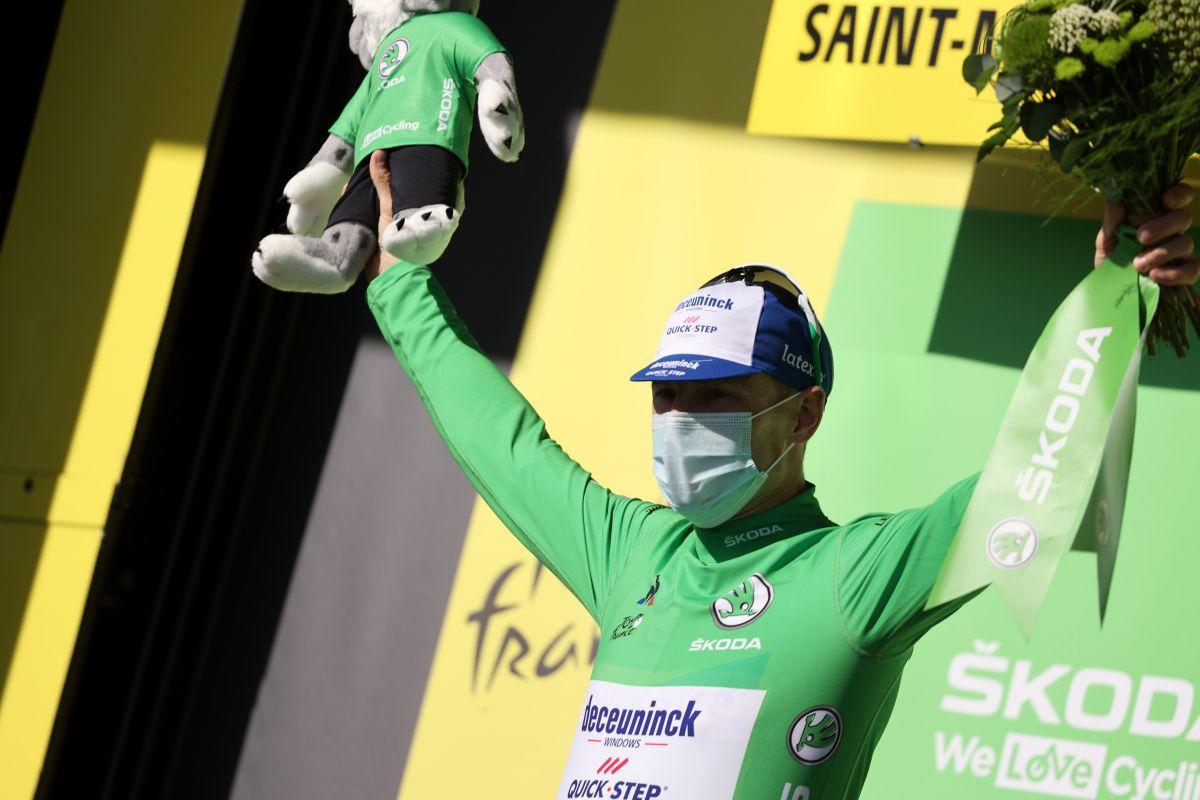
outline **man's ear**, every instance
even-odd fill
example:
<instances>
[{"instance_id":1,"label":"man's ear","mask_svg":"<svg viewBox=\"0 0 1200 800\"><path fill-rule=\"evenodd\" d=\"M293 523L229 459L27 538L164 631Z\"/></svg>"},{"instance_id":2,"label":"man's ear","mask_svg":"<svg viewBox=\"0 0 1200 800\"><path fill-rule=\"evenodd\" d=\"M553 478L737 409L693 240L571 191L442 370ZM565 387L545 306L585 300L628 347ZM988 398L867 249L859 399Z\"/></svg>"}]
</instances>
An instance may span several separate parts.
<instances>
[{"instance_id":1,"label":"man's ear","mask_svg":"<svg viewBox=\"0 0 1200 800\"><path fill-rule=\"evenodd\" d=\"M799 408L792 433L792 438L799 443L807 442L815 434L822 420L827 396L822 386L814 386L802 392L798 398Z\"/></svg>"}]
</instances>

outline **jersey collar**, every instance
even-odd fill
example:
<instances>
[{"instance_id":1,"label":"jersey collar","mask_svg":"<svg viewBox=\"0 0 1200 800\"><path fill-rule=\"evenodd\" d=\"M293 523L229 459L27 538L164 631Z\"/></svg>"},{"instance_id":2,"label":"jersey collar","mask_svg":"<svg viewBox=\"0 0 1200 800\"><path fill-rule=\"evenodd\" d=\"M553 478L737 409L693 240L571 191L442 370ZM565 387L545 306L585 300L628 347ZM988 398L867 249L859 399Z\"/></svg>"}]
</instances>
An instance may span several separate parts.
<instances>
[{"instance_id":1,"label":"jersey collar","mask_svg":"<svg viewBox=\"0 0 1200 800\"><path fill-rule=\"evenodd\" d=\"M705 563L721 562L749 553L771 544L809 531L835 525L822 512L815 495L815 485L808 482L804 490L792 498L772 508L750 516L736 519L708 529L695 528L697 556Z\"/></svg>"}]
</instances>

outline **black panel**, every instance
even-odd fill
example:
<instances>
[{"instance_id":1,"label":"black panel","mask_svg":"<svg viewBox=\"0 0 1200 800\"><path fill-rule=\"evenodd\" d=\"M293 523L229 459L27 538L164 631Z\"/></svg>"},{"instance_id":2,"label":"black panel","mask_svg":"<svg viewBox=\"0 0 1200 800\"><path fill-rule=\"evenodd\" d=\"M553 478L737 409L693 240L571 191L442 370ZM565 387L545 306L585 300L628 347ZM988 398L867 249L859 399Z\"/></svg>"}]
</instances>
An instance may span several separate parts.
<instances>
[{"instance_id":1,"label":"black panel","mask_svg":"<svg viewBox=\"0 0 1200 800\"><path fill-rule=\"evenodd\" d=\"M114 501L38 793L42 798L214 798L227 796L257 689L265 668L355 348L362 336L377 336L358 287L339 297L311 297L274 293L252 279L247 261L260 236L281 226L286 210L277 201L285 180L307 161L361 78L361 68L345 47L349 7L344 3L311 4L311 17L299 18L294 1L249 0L243 14L183 257L128 462ZM484 17L514 53L529 132L525 158L514 168L495 161L476 138L463 226L437 270L487 351L506 356L514 352L563 183L574 116L584 106L611 12L611 2L578 5L485 3ZM289 42L287 80L280 80L278 42ZM278 135L275 151L263 143Z\"/></svg>"},{"instance_id":2,"label":"black panel","mask_svg":"<svg viewBox=\"0 0 1200 800\"><path fill-rule=\"evenodd\" d=\"M1097 224L1092 220L1056 219L1048 223L1038 215L967 209L963 212L929 345L930 351L1021 369L1052 313L1091 266L1088 245L1095 237ZM1144 359L1140 379L1146 385L1195 390L1200 389L1200 373L1190 359L1179 359L1170 348L1163 348L1156 357Z\"/></svg>"},{"instance_id":3,"label":"black panel","mask_svg":"<svg viewBox=\"0 0 1200 800\"><path fill-rule=\"evenodd\" d=\"M5 231L40 97L63 7L63 0L43 0L33 3L19 3L5 8L7 32L19 34L19 46L0 47L0 73L11 78L5 82L4 115L5 146L0 150L0 240Z\"/></svg>"}]
</instances>

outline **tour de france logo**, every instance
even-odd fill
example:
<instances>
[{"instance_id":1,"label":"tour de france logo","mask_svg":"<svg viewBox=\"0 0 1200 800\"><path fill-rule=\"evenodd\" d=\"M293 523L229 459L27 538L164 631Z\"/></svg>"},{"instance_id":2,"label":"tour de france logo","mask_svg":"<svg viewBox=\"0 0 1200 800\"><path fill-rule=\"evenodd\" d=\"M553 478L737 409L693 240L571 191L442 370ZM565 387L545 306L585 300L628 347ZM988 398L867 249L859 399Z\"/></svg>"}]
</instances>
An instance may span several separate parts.
<instances>
[{"instance_id":1,"label":"tour de france logo","mask_svg":"<svg viewBox=\"0 0 1200 800\"><path fill-rule=\"evenodd\" d=\"M643 614L639 613L634 616L625 616L611 634L611 640L615 640L626 637L633 634L642 624L645 618Z\"/></svg>"},{"instance_id":2,"label":"tour de france logo","mask_svg":"<svg viewBox=\"0 0 1200 800\"><path fill-rule=\"evenodd\" d=\"M721 629L735 629L749 624L762 615L770 604L773 597L773 588L761 573L756 573L713 602L710 607L714 623Z\"/></svg>"},{"instance_id":3,"label":"tour de france logo","mask_svg":"<svg viewBox=\"0 0 1200 800\"><path fill-rule=\"evenodd\" d=\"M1032 560L1037 550L1037 531L1029 521L1018 517L1012 517L1000 521L992 528L987 537L986 546L988 557L997 567L1008 569L1022 567Z\"/></svg>"},{"instance_id":4,"label":"tour de france logo","mask_svg":"<svg viewBox=\"0 0 1200 800\"><path fill-rule=\"evenodd\" d=\"M788 731L787 741L789 752L795 760L807 765L818 765L831 757L836 750L842 736L842 723L839 712L834 708L827 706L814 706L800 713L792 723Z\"/></svg>"},{"instance_id":5,"label":"tour de france logo","mask_svg":"<svg viewBox=\"0 0 1200 800\"><path fill-rule=\"evenodd\" d=\"M409 51L409 43L406 39L402 38L391 43L385 51L379 65L379 72L381 77L386 79L396 70L407 55Z\"/></svg>"}]
</instances>

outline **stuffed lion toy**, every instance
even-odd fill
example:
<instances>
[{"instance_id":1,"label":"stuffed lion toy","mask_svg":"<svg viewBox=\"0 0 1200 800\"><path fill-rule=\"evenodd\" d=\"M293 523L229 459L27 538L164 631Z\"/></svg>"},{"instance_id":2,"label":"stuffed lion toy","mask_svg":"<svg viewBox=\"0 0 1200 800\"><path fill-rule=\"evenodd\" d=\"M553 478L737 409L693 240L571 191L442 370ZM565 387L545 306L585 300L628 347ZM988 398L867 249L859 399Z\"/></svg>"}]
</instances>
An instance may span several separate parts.
<instances>
[{"instance_id":1,"label":"stuffed lion toy","mask_svg":"<svg viewBox=\"0 0 1200 800\"><path fill-rule=\"evenodd\" d=\"M479 0L351 0L354 16L348 41L368 72L312 160L284 186L284 196L290 205L286 233L265 236L252 258L253 273L266 284L283 291L337 294L352 285L379 244L376 239L379 204L368 170L370 154L378 149L388 153L394 218L382 235L382 248L403 261L425 266L441 256L458 226L465 207L464 179L468 165L468 147L477 107L482 135L493 154L503 162L516 162L524 146L524 127L511 58L489 28L477 18Z\"/></svg>"}]
</instances>

